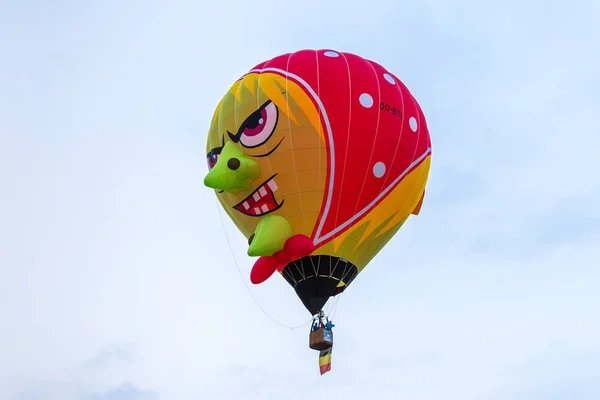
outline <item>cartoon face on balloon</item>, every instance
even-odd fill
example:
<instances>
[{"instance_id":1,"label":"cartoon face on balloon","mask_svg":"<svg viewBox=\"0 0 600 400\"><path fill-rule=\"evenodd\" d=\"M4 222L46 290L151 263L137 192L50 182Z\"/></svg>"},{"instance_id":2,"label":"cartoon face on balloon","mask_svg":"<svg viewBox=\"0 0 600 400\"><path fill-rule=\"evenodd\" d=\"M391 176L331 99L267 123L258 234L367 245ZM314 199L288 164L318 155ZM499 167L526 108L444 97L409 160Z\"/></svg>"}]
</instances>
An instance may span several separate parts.
<instances>
[{"instance_id":1,"label":"cartoon face on balloon","mask_svg":"<svg viewBox=\"0 0 600 400\"><path fill-rule=\"evenodd\" d=\"M260 218L275 212L287 219L296 233L310 234L321 207L327 170L327 153L318 112L306 92L293 81L287 81L285 77L274 73L250 73L234 84L217 108L207 142L207 162L211 172L223 157L231 159L230 151L235 151L238 159L243 159L252 166L240 165L237 169L233 169L236 165L223 165L222 174L244 174L244 167L252 171L253 175L237 181L231 186L218 189L218 198L247 238L254 234Z\"/></svg>"},{"instance_id":2,"label":"cartoon face on balloon","mask_svg":"<svg viewBox=\"0 0 600 400\"><path fill-rule=\"evenodd\" d=\"M309 255L326 254L344 258L361 270L390 239L411 213L418 214L428 176L431 146L425 119L419 105L401 81L378 64L355 55L327 50L306 50L277 57L257 66L234 83L217 106L209 130L206 152L209 171L204 180L205 185L214 189L221 204L238 228L249 240L249 255L271 258L275 267L280 270L292 260ZM252 280L261 281L273 271L268 272Z\"/></svg>"}]
</instances>

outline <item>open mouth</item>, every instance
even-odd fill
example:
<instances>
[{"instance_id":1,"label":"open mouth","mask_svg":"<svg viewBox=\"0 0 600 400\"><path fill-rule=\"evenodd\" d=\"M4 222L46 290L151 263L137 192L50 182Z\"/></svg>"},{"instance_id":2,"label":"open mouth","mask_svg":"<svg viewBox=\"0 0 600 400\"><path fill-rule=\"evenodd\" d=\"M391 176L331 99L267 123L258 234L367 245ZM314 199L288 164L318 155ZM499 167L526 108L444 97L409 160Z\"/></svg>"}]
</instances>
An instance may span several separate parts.
<instances>
[{"instance_id":1,"label":"open mouth","mask_svg":"<svg viewBox=\"0 0 600 400\"><path fill-rule=\"evenodd\" d=\"M260 186L245 199L234 207L237 210L244 214L251 216L260 216L271 212L281 207L282 203L278 204L275 198L274 193L278 188L274 180L274 176Z\"/></svg>"}]
</instances>

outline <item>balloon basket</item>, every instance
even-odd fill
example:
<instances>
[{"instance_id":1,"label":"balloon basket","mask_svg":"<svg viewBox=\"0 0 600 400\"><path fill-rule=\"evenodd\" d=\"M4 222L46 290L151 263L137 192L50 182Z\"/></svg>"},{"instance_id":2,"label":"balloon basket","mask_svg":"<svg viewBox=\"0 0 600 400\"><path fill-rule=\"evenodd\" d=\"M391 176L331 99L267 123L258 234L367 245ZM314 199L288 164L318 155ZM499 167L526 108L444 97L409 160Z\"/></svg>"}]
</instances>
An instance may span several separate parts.
<instances>
[{"instance_id":1,"label":"balloon basket","mask_svg":"<svg viewBox=\"0 0 600 400\"><path fill-rule=\"evenodd\" d=\"M316 330L311 332L309 340L309 347L314 350L322 351L332 347L333 345L333 335L332 331L327 329L323 327L321 327Z\"/></svg>"}]
</instances>

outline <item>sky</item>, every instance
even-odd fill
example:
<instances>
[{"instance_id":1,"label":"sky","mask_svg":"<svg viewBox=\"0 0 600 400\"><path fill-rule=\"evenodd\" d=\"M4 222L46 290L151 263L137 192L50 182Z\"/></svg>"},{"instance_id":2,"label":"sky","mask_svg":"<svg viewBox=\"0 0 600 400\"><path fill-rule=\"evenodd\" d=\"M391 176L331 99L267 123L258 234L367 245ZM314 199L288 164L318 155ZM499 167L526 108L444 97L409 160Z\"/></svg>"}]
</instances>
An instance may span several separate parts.
<instances>
[{"instance_id":1,"label":"sky","mask_svg":"<svg viewBox=\"0 0 600 400\"><path fill-rule=\"evenodd\" d=\"M161 400L358 398L429 400L597 400L600 395L600 162L595 154L600 144L600 51L600 4L597 0L480 2L476 0L370 1L321 1L200 2L188 0L154 1L0 1L0 398L10 400ZM250 285L249 272L254 260L246 255L246 240L218 208L214 192L204 187L206 134L215 105L236 78L263 60L304 48L345 50L379 62L402 79L423 107L432 138L432 166L422 213L411 219L332 306L336 339L331 372L320 377L316 353L308 348L308 313L284 279L271 279L259 286Z\"/></svg>"}]
</instances>

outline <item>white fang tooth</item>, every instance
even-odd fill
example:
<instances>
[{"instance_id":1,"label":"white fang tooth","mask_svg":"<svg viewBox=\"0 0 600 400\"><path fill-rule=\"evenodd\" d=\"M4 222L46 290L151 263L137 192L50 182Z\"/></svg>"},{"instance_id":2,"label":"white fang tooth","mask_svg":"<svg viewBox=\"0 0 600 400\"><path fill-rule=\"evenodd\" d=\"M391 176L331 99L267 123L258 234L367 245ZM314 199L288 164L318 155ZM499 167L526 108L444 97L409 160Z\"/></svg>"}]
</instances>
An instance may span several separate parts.
<instances>
[{"instance_id":1,"label":"white fang tooth","mask_svg":"<svg viewBox=\"0 0 600 400\"><path fill-rule=\"evenodd\" d=\"M267 205L265 204L261 206L261 210L265 213L269 211L269 209Z\"/></svg>"},{"instance_id":2,"label":"white fang tooth","mask_svg":"<svg viewBox=\"0 0 600 400\"><path fill-rule=\"evenodd\" d=\"M246 211L247 210L249 209L249 205L247 201L246 201L242 204Z\"/></svg>"},{"instance_id":3,"label":"white fang tooth","mask_svg":"<svg viewBox=\"0 0 600 400\"><path fill-rule=\"evenodd\" d=\"M274 193L278 188L274 180L270 180L267 184Z\"/></svg>"},{"instance_id":4,"label":"white fang tooth","mask_svg":"<svg viewBox=\"0 0 600 400\"><path fill-rule=\"evenodd\" d=\"M256 201L258 201L260 198L259 192L255 192L253 196L253 199Z\"/></svg>"},{"instance_id":5,"label":"white fang tooth","mask_svg":"<svg viewBox=\"0 0 600 400\"><path fill-rule=\"evenodd\" d=\"M263 197L267 194L267 192L264 186L261 186L258 192L262 198Z\"/></svg>"},{"instance_id":6,"label":"white fang tooth","mask_svg":"<svg viewBox=\"0 0 600 400\"><path fill-rule=\"evenodd\" d=\"M255 207L254 210L255 215L260 215L261 213L259 208L257 207Z\"/></svg>"}]
</instances>

